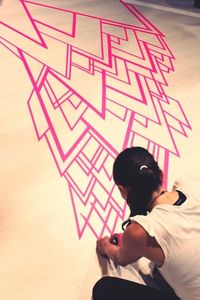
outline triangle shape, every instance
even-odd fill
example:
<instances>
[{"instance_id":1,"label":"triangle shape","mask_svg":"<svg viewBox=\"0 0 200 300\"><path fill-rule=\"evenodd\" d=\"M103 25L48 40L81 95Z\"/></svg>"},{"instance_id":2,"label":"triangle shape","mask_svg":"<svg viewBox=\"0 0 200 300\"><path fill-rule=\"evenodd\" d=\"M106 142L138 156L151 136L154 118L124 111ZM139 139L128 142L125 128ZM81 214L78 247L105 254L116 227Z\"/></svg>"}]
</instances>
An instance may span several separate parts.
<instances>
[{"instance_id":1,"label":"triangle shape","mask_svg":"<svg viewBox=\"0 0 200 300\"><path fill-rule=\"evenodd\" d=\"M38 10L34 9L38 6L37 5L32 3L26 3L27 7L31 13L31 15L36 22L49 26L50 28L71 36L73 35L74 27L73 25L75 20L74 19L74 13L57 9L53 7L48 6L48 7L40 5Z\"/></svg>"},{"instance_id":2,"label":"triangle shape","mask_svg":"<svg viewBox=\"0 0 200 300\"><path fill-rule=\"evenodd\" d=\"M27 63L29 68L29 72L31 72L31 76L32 75L35 82L39 82L36 84L38 85L41 83L38 81L41 81L43 77L43 72L41 72L45 69L45 65L41 63L40 62L29 55L25 53L23 53L23 61L25 58L26 63Z\"/></svg>"},{"instance_id":3,"label":"triangle shape","mask_svg":"<svg viewBox=\"0 0 200 300\"><path fill-rule=\"evenodd\" d=\"M77 96L89 106L96 113L103 118L105 118L105 100L106 102L105 95L105 76L103 72L96 72L96 74L90 74L78 68L72 66L71 71L71 78L69 79L53 71L51 71L52 75L54 75L57 80L58 80L66 86L71 92ZM80 83L84 82L84 84Z\"/></svg>"},{"instance_id":4,"label":"triangle shape","mask_svg":"<svg viewBox=\"0 0 200 300\"><path fill-rule=\"evenodd\" d=\"M43 40L33 20L32 19L30 14L24 3L21 1L5 1L2 6L0 10L0 23L2 23L0 27L3 25L8 29L9 29L28 38L41 45L45 45L44 44ZM1 34L3 37L3 30L1 30ZM8 36L4 37L8 39Z\"/></svg>"}]
</instances>

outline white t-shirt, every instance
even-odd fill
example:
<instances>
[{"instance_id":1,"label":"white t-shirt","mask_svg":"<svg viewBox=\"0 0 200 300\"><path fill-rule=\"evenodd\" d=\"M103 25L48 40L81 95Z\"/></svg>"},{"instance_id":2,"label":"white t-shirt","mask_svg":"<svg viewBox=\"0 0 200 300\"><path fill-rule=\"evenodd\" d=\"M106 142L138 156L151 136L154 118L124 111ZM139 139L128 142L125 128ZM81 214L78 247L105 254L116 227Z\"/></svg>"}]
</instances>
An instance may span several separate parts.
<instances>
[{"instance_id":1,"label":"white t-shirt","mask_svg":"<svg viewBox=\"0 0 200 300\"><path fill-rule=\"evenodd\" d=\"M186 201L179 206L166 204L162 204L155 206L151 212L146 216L135 216L130 219L138 223L147 231L150 236L154 237L164 251L165 259L163 266L158 268L160 272L165 279L174 290L177 296L184 300L200 300L200 182L176 181L173 188L179 190L184 193L187 198Z\"/></svg>"}]
</instances>

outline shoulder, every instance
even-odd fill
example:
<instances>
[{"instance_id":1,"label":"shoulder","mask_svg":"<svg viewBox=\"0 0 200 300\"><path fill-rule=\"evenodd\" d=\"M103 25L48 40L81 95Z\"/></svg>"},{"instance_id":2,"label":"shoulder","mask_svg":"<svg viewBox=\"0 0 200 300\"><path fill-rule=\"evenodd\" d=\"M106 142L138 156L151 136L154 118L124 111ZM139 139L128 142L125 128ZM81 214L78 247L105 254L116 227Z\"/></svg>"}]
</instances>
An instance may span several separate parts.
<instances>
[{"instance_id":1,"label":"shoulder","mask_svg":"<svg viewBox=\"0 0 200 300\"><path fill-rule=\"evenodd\" d=\"M128 226L124 233L123 240L125 243L133 246L137 248L143 256L149 258L155 262L157 260L154 256L154 252L159 255L160 254L156 251L158 250L162 250L160 246L156 240L155 237L149 235L149 234L139 223L135 222L132 223L132 224Z\"/></svg>"},{"instance_id":2,"label":"shoulder","mask_svg":"<svg viewBox=\"0 0 200 300\"><path fill-rule=\"evenodd\" d=\"M148 233L139 223L135 222L131 223L126 229L123 234L122 241L122 245L119 249L119 260L121 263L121 265L127 265L128 263L132 263L143 256L157 264L159 266L163 264L164 258L162 251L162 250L156 241L154 237L151 237Z\"/></svg>"},{"instance_id":3,"label":"shoulder","mask_svg":"<svg viewBox=\"0 0 200 300\"><path fill-rule=\"evenodd\" d=\"M117 260L120 265L124 266L130 263L134 262L143 256L145 256L145 254L143 250L144 247L142 246L145 232L144 231L140 225L136 223L133 223L128 226L124 232L122 236L122 245L118 248L117 253Z\"/></svg>"},{"instance_id":4,"label":"shoulder","mask_svg":"<svg viewBox=\"0 0 200 300\"><path fill-rule=\"evenodd\" d=\"M133 244L140 248L145 245L144 244L144 243L148 237L148 233L145 230L139 223L135 222L134 222L128 226L125 231L123 235L123 242L128 243L128 242Z\"/></svg>"},{"instance_id":5,"label":"shoulder","mask_svg":"<svg viewBox=\"0 0 200 300\"><path fill-rule=\"evenodd\" d=\"M164 253L161 247L158 243L155 237L150 236L146 230L139 224L136 222L134 222L130 225L129 225L124 233L124 240L127 245L137 248L141 256L143 256L152 261L158 266L162 266L164 262L165 258L165 257Z\"/></svg>"}]
</instances>

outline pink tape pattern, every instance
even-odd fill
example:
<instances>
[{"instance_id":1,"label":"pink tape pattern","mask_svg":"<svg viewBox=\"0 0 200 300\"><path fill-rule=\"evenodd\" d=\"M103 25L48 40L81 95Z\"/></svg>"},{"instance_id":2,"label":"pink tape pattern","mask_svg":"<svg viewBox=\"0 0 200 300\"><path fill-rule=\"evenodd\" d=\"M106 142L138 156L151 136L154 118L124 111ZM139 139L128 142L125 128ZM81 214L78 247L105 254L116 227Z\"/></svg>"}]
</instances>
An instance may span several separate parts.
<instances>
[{"instance_id":1,"label":"pink tape pattern","mask_svg":"<svg viewBox=\"0 0 200 300\"><path fill-rule=\"evenodd\" d=\"M164 35L133 6L120 1L123 8L129 11L135 24L131 25L44 4L39 1L26 1L20 0L15 4L23 13L34 33L28 35L25 28L16 27L1 20L0 29L5 28L0 38L0 43L20 59L24 65L33 87L28 103L30 113L38 140L45 139L54 159L60 175L65 178L70 192L78 236L80 239L87 228L91 230L96 238L115 232L116 225L124 219L126 208L125 203L120 204L115 193L115 187L112 178L112 165L117 154L124 148L135 145L140 145L148 149L155 156L164 172L166 186L170 154L179 156L178 146L175 140L175 134L180 134L187 137L187 130L191 128L179 101L166 94L168 72L174 71L173 64L174 57L164 39ZM92 28L97 44L89 43L85 44L81 29L82 24L86 24L88 28ZM56 13L67 20L65 30L45 17L47 12ZM6 32L12 32L11 38L7 39ZM36 8L40 9L44 14L35 13ZM52 55L55 51L55 60L52 60Z\"/></svg>"}]
</instances>

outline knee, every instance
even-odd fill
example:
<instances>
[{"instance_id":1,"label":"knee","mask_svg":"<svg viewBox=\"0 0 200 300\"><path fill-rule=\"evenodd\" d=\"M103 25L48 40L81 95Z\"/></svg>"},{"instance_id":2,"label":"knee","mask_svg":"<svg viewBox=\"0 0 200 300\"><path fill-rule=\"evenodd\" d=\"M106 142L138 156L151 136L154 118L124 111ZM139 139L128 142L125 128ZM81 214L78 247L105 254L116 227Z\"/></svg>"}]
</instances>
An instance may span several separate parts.
<instances>
[{"instance_id":1,"label":"knee","mask_svg":"<svg viewBox=\"0 0 200 300\"><path fill-rule=\"evenodd\" d=\"M109 276L105 276L103 277L95 283L95 284L92 291L92 299L94 300L98 300L107 299L106 296L108 292L108 289L110 278Z\"/></svg>"}]
</instances>

